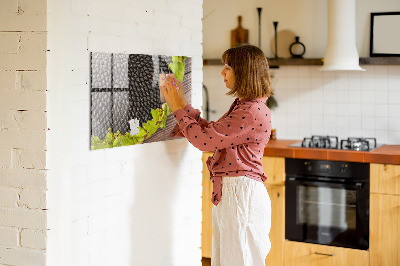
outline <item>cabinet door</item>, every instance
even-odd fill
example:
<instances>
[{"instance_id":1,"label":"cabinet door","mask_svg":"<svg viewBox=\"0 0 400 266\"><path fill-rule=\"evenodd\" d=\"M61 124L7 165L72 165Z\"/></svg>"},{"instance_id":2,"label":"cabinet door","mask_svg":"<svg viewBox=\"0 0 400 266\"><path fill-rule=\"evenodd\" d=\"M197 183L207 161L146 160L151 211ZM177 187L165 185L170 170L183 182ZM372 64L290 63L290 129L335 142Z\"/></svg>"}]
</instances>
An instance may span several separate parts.
<instances>
[{"instance_id":1,"label":"cabinet door","mask_svg":"<svg viewBox=\"0 0 400 266\"><path fill-rule=\"evenodd\" d=\"M371 194L370 199L370 254L371 266L389 266L400 265L400 196L394 195Z\"/></svg>"},{"instance_id":2,"label":"cabinet door","mask_svg":"<svg viewBox=\"0 0 400 266\"><path fill-rule=\"evenodd\" d=\"M206 165L206 162L209 156L212 156L212 153L208 152L204 152L202 157L203 165L203 179L202 184L203 188L202 197L202 241L201 239L202 245L202 257L211 258L212 250L212 205L211 201L212 191L212 184L210 181L210 177L208 169Z\"/></svg>"},{"instance_id":3,"label":"cabinet door","mask_svg":"<svg viewBox=\"0 0 400 266\"><path fill-rule=\"evenodd\" d=\"M380 193L396 195L400 195L400 165L380 164L370 164L370 179L371 185L370 183L371 190L370 188L371 193Z\"/></svg>"},{"instance_id":4,"label":"cabinet door","mask_svg":"<svg viewBox=\"0 0 400 266\"><path fill-rule=\"evenodd\" d=\"M284 224L285 211L284 213L285 199L285 191L284 186L277 186L265 184L271 201L271 205L272 209L271 214L271 230L269 236L271 243L271 249L266 258L266 266L276 266L283 265L284 236L285 230Z\"/></svg>"},{"instance_id":5,"label":"cabinet door","mask_svg":"<svg viewBox=\"0 0 400 266\"><path fill-rule=\"evenodd\" d=\"M281 157L277 157L263 156L261 163L262 161L264 171L268 177L265 183L267 184L280 185L284 185L285 183L285 158Z\"/></svg>"},{"instance_id":6,"label":"cabinet door","mask_svg":"<svg viewBox=\"0 0 400 266\"><path fill-rule=\"evenodd\" d=\"M287 266L365 266L369 265L369 255L368 251L336 247L312 244L289 241L285 241L285 261L284 265Z\"/></svg>"}]
</instances>

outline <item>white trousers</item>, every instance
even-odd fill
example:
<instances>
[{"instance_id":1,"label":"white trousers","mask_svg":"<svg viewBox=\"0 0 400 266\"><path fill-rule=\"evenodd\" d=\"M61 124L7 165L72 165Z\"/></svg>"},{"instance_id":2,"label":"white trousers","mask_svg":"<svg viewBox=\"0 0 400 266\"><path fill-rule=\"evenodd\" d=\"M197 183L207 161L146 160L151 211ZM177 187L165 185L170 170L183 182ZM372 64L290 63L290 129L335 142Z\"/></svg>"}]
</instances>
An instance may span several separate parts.
<instances>
[{"instance_id":1,"label":"white trousers","mask_svg":"<svg viewBox=\"0 0 400 266\"><path fill-rule=\"evenodd\" d=\"M271 247L269 236L271 221L271 202L267 191L263 183L244 176L238 177L222 177L222 195L221 200L217 206L213 206L212 217L213 228L212 247L212 257L211 262L212 266L261 266L265 265L265 259Z\"/></svg>"}]
</instances>

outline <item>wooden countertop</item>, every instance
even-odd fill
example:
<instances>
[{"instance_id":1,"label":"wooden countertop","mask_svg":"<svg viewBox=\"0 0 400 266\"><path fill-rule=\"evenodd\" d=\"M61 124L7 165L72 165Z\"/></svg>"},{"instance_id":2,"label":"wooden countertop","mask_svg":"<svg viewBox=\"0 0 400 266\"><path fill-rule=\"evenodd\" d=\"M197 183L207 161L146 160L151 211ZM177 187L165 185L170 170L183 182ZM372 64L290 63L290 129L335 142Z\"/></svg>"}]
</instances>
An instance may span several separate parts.
<instances>
[{"instance_id":1,"label":"wooden countertop","mask_svg":"<svg viewBox=\"0 0 400 266\"><path fill-rule=\"evenodd\" d=\"M395 164L400 164L400 145L384 145L378 148L368 152L362 151L340 150L310 148L290 147L289 145L302 141L300 140L270 140L264 151L264 156L271 156L291 158L311 159L322 160L347 161L356 162L374 163Z\"/></svg>"}]
</instances>

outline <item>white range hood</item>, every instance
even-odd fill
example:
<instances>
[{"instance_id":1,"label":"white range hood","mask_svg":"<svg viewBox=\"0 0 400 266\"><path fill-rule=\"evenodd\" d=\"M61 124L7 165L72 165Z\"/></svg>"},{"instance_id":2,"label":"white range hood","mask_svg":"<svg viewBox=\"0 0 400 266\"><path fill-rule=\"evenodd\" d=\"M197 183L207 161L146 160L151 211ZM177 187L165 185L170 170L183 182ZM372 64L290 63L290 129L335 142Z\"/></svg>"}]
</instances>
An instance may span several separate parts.
<instances>
[{"instance_id":1,"label":"white range hood","mask_svg":"<svg viewBox=\"0 0 400 266\"><path fill-rule=\"evenodd\" d=\"M320 70L327 71L354 70L361 71L366 71L359 66L359 58L356 46L356 21L355 17L356 13L355 6L356 8L355 0L328 0L328 41L323 64Z\"/></svg>"}]
</instances>

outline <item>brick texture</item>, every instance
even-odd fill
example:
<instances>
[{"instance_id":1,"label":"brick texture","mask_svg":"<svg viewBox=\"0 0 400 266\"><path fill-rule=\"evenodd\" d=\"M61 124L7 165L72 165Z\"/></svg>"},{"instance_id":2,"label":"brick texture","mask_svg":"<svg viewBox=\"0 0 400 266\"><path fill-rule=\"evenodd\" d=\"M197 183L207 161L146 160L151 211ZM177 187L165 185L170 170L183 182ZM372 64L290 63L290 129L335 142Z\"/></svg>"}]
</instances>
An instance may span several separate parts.
<instances>
[{"instance_id":1,"label":"brick texture","mask_svg":"<svg viewBox=\"0 0 400 266\"><path fill-rule=\"evenodd\" d=\"M47 170L33 169L25 169L21 168L19 169L0 169L0 186L7 186L17 188L46 189L46 174Z\"/></svg>"},{"instance_id":2,"label":"brick texture","mask_svg":"<svg viewBox=\"0 0 400 266\"><path fill-rule=\"evenodd\" d=\"M10 265L22 265L37 266L41 266L45 265L46 262L45 257L45 252L38 250L21 249L19 248L0 247L0 253L1 263L7 266Z\"/></svg>"},{"instance_id":3,"label":"brick texture","mask_svg":"<svg viewBox=\"0 0 400 266\"><path fill-rule=\"evenodd\" d=\"M171 141L94 151L89 150L87 137L90 133L90 83L89 52L103 52L166 55L186 55L192 57L192 91L194 107L199 108L202 104L201 96L202 84L202 0L123 0L81 1L73 0L71 7L65 2L49 2L48 27L48 88L47 103L49 107L47 136L48 162L48 195L57 192L58 199L66 199L65 206L70 206L71 217L52 204L51 196L48 200L49 216L54 215L52 221L62 220L63 224L49 224L48 246L54 247L62 234L54 236L54 232L61 231L60 227L72 234L66 240L71 242L72 265L157 265L172 264L177 266L190 265L200 265L201 192L201 168L195 162L201 162L201 153L189 145L186 140ZM66 260L59 258L53 260L49 254L50 261L56 266ZM64 247L58 247L61 253L66 252ZM151 250L162 250L155 254ZM194 208L187 208L188 203ZM174 246L173 250L165 247Z\"/></svg>"},{"instance_id":4,"label":"brick texture","mask_svg":"<svg viewBox=\"0 0 400 266\"><path fill-rule=\"evenodd\" d=\"M42 249L42 250L46 249L46 233L42 231L34 230L23 229L21 232L21 245L22 247L38 249Z\"/></svg>"},{"instance_id":5,"label":"brick texture","mask_svg":"<svg viewBox=\"0 0 400 266\"><path fill-rule=\"evenodd\" d=\"M18 242L19 237L19 233L18 229L14 228L8 228L0 227L0 247L17 247L19 243Z\"/></svg>"},{"instance_id":6,"label":"brick texture","mask_svg":"<svg viewBox=\"0 0 400 266\"><path fill-rule=\"evenodd\" d=\"M14 188L4 187L0 187L0 207L5 207L12 208L17 207L17 203L19 198L18 191L18 190Z\"/></svg>"},{"instance_id":7,"label":"brick texture","mask_svg":"<svg viewBox=\"0 0 400 266\"><path fill-rule=\"evenodd\" d=\"M3 0L0 3L0 115L0 178L0 265L45 265L46 231L47 227L46 196L46 132L47 128L46 93L47 82L46 77L46 58L47 46L46 19L47 1Z\"/></svg>"},{"instance_id":8,"label":"brick texture","mask_svg":"<svg viewBox=\"0 0 400 266\"><path fill-rule=\"evenodd\" d=\"M32 229L37 229L42 230L46 229L46 212L37 210L29 210L25 208L12 208L14 209L6 208L0 208L0 217L3 219L0 219L0 226L9 227L27 228Z\"/></svg>"},{"instance_id":9,"label":"brick texture","mask_svg":"<svg viewBox=\"0 0 400 266\"><path fill-rule=\"evenodd\" d=\"M68 262L72 260L72 265L143 265L142 257L149 257L149 250L163 250L161 254L151 255L155 266L172 260L175 265L195 265L200 262L200 239L198 211L176 213L168 211L176 199L174 195L185 195L185 204L174 204L174 209L178 210L190 202L196 204L201 203L201 170L194 162L200 160L201 155L183 141L149 144L106 151L89 151L88 140L90 105L90 96L88 92L90 84L89 51L178 55L187 55L193 58L193 96L201 95L202 69L201 23L202 11L202 0L153 0L55 1L3 0L0 4L0 81L0 139L5 140L0 143L0 235L6 236L0 242L0 265L45 265L47 255L49 265L69 266ZM151 216L151 223L160 219L173 222L169 224L160 223L157 234L152 234L147 229L136 233L133 228L147 228L142 218L132 223L132 211L140 217ZM174 220L185 220L179 213L196 217L193 221L177 225ZM164 251L173 241L182 255L175 256L173 252ZM193 237L182 232L195 231L198 239L193 241ZM51 245L54 253L46 255L46 245ZM152 187L154 198L143 189ZM53 254L72 254L72 258L57 256ZM203 103L199 100L193 100L197 107ZM159 161L160 168L154 166L154 160ZM157 244L149 249L149 242ZM179 160L185 154L184 164ZM59 243L72 243L66 247ZM194 243L189 246L178 243ZM164 175L171 177L165 180ZM48 220L55 223L49 225ZM139 201L146 198L147 202Z\"/></svg>"},{"instance_id":10,"label":"brick texture","mask_svg":"<svg viewBox=\"0 0 400 266\"><path fill-rule=\"evenodd\" d=\"M46 106L45 93L41 92L29 91L14 91L4 90L0 92L0 101L1 109L24 110L44 111Z\"/></svg>"},{"instance_id":11,"label":"brick texture","mask_svg":"<svg viewBox=\"0 0 400 266\"><path fill-rule=\"evenodd\" d=\"M0 42L0 54L16 54L19 52L20 46L20 41L21 37L20 33L14 32L0 32L0 38L3 42Z\"/></svg>"},{"instance_id":12,"label":"brick texture","mask_svg":"<svg viewBox=\"0 0 400 266\"><path fill-rule=\"evenodd\" d=\"M46 191L42 190L41 190L22 189L19 195L20 199L19 204L26 207L30 209L45 209L46 207Z\"/></svg>"},{"instance_id":13,"label":"brick texture","mask_svg":"<svg viewBox=\"0 0 400 266\"><path fill-rule=\"evenodd\" d=\"M44 111L24 110L0 110L0 118L1 124L0 128L7 129L14 129L35 130L43 130L46 128L47 122Z\"/></svg>"}]
</instances>

